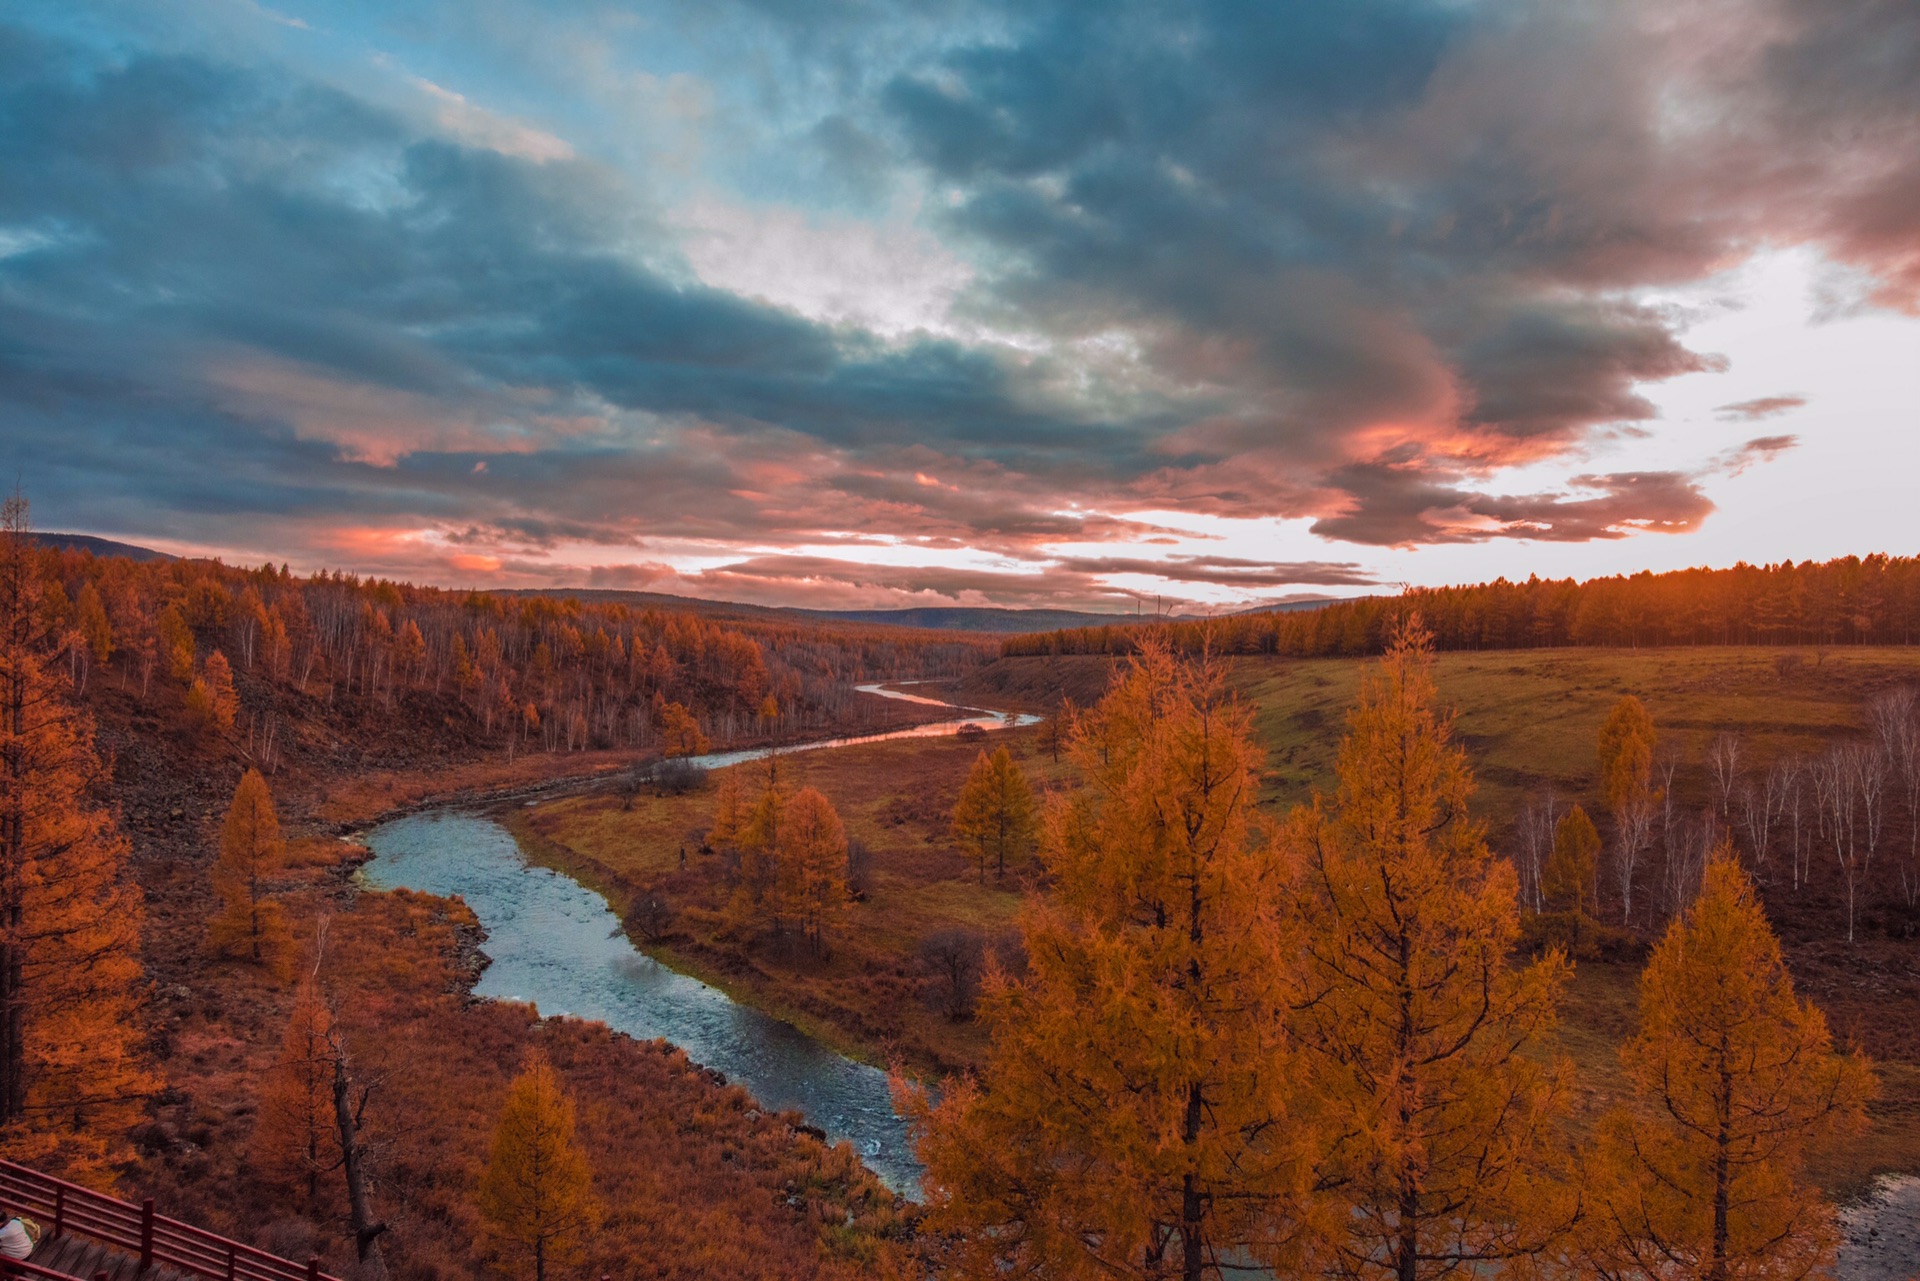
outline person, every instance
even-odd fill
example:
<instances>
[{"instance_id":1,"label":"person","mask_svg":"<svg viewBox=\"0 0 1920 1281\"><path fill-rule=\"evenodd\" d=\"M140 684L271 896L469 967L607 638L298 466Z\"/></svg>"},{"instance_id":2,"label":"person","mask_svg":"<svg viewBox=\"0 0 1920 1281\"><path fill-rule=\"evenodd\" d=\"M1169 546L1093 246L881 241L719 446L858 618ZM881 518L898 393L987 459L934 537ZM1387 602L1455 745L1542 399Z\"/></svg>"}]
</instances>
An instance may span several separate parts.
<instances>
[{"instance_id":1,"label":"person","mask_svg":"<svg viewBox=\"0 0 1920 1281\"><path fill-rule=\"evenodd\" d=\"M24 1260L28 1258L37 1243L40 1233L38 1224L23 1215L7 1215L5 1209L0 1209L0 1216L5 1216L4 1225L0 1225L0 1256L12 1260Z\"/></svg>"}]
</instances>

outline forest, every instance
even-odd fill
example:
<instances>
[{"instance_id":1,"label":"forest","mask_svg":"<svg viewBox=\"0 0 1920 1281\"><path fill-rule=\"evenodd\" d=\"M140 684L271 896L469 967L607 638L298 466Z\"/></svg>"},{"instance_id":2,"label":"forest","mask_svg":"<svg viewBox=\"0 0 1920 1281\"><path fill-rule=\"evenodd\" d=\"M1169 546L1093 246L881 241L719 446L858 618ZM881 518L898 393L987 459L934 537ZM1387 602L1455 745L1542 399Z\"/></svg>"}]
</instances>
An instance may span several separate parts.
<instances>
[{"instance_id":1,"label":"forest","mask_svg":"<svg viewBox=\"0 0 1920 1281\"><path fill-rule=\"evenodd\" d=\"M1179 628L1132 632L1126 656L1006 653L941 634L791 625L184 563L133 563L35 547L16 498L0 541L0 911L3 1155L126 1194L346 1277L794 1276L1439 1278L1487 1268L1544 1278L1804 1277L1832 1269L1841 1235L1832 1200L1919 1159L1920 1050L1905 982L1920 906L1920 655L1900 648L1793 648L1449 647L1418 593L1381 612L1377 658L1222 652ZM464 902L356 882L367 849L338 833L462 787L497 814L527 854L605 893L637 945L857 1056L886 1065L926 1173L917 1200L900 1197L799 1114L770 1111L669 1045L471 995L487 940ZM872 724L854 682L932 678L956 698L1044 711L1039 725L995 737L905 739L711 769L623 766ZM587 790L521 799L520 785L599 770Z\"/></svg>"},{"instance_id":2,"label":"forest","mask_svg":"<svg viewBox=\"0 0 1920 1281\"><path fill-rule=\"evenodd\" d=\"M1577 646L1638 647L1693 645L1808 646L1910 644L1920 635L1920 557L1875 555L1826 561L1638 574L1580 581L1531 579L1439 588L1412 587L1391 596L1372 596L1311 609L1253 612L1159 624L1155 630L1184 652L1310 657L1381 654L1405 611L1417 608L1441 650L1510 649ZM1136 625L1120 624L1007 637L1001 644L1005 656L1132 653L1144 633Z\"/></svg>"},{"instance_id":3,"label":"forest","mask_svg":"<svg viewBox=\"0 0 1920 1281\"><path fill-rule=\"evenodd\" d=\"M569 596L453 592L323 571L296 579L284 566L242 570L207 561L140 561L49 549L39 552L49 623L82 641L62 647L72 682L84 694L94 682L109 680L144 704L177 689L183 724L235 740L270 775L319 720L334 722L358 738L397 719L432 733L439 751L575 752L612 749L670 755L703 752L707 746L844 728L860 715L854 680L953 675L992 656L991 643L949 634L847 625L814 625L581 601Z\"/></svg>"}]
</instances>

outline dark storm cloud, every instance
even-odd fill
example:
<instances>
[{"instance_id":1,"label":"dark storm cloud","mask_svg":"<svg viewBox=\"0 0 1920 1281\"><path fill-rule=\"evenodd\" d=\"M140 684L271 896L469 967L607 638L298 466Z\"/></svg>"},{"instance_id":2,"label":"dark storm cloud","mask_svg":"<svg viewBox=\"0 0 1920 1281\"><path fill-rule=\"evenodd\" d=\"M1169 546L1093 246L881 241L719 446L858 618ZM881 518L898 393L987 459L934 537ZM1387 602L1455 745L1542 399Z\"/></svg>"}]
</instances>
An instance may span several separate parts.
<instances>
[{"instance_id":1,"label":"dark storm cloud","mask_svg":"<svg viewBox=\"0 0 1920 1281\"><path fill-rule=\"evenodd\" d=\"M797 524L762 510L755 470L793 455L787 487L824 480L822 452L951 440L980 458L1126 440L1124 425L1094 425L1024 406L1011 373L992 354L934 340L890 348L643 266L617 243L649 233L637 195L586 163L531 161L410 137L397 121L330 90L180 58L98 65L14 31L0 48L0 173L35 176L0 187L0 223L31 235L0 267L0 390L10 422L8 461L32 475L39 495L80 518L177 523L184 508L208 523L246 511L480 521L505 537L631 540L634 521L662 533L795 536L817 530L818 508ZM1080 521L1034 521L1004 501L984 531L1074 532Z\"/></svg>"},{"instance_id":2,"label":"dark storm cloud","mask_svg":"<svg viewBox=\"0 0 1920 1281\"><path fill-rule=\"evenodd\" d=\"M958 193L951 225L1002 255L1004 267L973 300L982 311L1044 316L1061 333L1131 325L1156 370L1174 384L1224 389L1235 410L1193 438L1201 448L1317 484L1250 488L1215 510L1328 515L1316 528L1330 536L1422 541L1428 528L1403 510L1407 491L1432 486L1504 511L1511 500L1459 491L1465 471L1557 456L1596 428L1654 416L1640 384L1722 366L1680 340L1677 317L1625 298L1634 289L1696 279L1734 261L1759 239L1816 237L1870 265L1892 289L1920 257L1920 200L1912 199L1919 10L1899 0L1849 0L1835 7L1785 0L1645 6L1276 3L1199 3L1040 6L1007 39L958 50L893 84L887 102L911 154ZM1474 536L1579 537L1628 526L1594 522L1590 499L1552 519L1501 520ZM1697 515L1676 521L1672 488L1629 484L1604 500L1611 516L1647 502L1639 528L1688 529ZM1830 92L1832 70L1865 64L1843 93ZM1390 466L1393 486L1370 481Z\"/></svg>"},{"instance_id":3,"label":"dark storm cloud","mask_svg":"<svg viewBox=\"0 0 1920 1281\"><path fill-rule=\"evenodd\" d=\"M1033 337L1019 348L924 334L889 342L704 285L680 259L644 174L586 160L503 155L283 66L143 51L137 39L78 45L0 25L0 455L50 511L105 531L225 543L282 519L321 539L328 523L437 530L447 544L527 560L569 543L639 549L655 538L769 544L888 538L932 549L979 547L1045 564L1029 586L1134 571L1136 558L1044 559L1047 543L1150 539L1155 527L1105 513L1167 507L1224 515L1309 517L1322 537L1377 546L1515 538L1564 541L1694 529L1713 508L1702 484L1787 447L1768 436L1698 470L1583 475L1539 494L1494 493L1500 467L1575 457L1596 431L1650 418L1644 384L1716 366L1681 338L1682 318L1635 298L1721 270L1762 244L1814 243L1868 274L1876 302L1912 308L1919 299L1920 10L1906 0L1714 0L1608 5L1387 0L1001 5L982 0L914 20L871 5L729 7L717 22L761 22L807 84L763 86L766 101L812 103L780 128L825 189L873 206L903 177L929 183L932 216L978 271L957 318ZM1186 559L1153 571L1184 582L1324 583L1351 569ZM783 583L792 565L754 564L729 582ZM1755 420L1798 401L1773 396L1722 409ZM963 577L925 591L986 591Z\"/></svg>"},{"instance_id":4,"label":"dark storm cloud","mask_svg":"<svg viewBox=\"0 0 1920 1281\"><path fill-rule=\"evenodd\" d=\"M1874 301L1911 312L1920 311L1920 170L1912 161L1920 151L1920 98L1920 8L1906 0L1776 0L1764 8L1770 21L1758 58L1756 105L1763 109L1783 157L1764 171L1775 194L1790 205L1805 230L1874 275ZM1804 167L1820 159L1826 161L1811 184Z\"/></svg>"}]
</instances>

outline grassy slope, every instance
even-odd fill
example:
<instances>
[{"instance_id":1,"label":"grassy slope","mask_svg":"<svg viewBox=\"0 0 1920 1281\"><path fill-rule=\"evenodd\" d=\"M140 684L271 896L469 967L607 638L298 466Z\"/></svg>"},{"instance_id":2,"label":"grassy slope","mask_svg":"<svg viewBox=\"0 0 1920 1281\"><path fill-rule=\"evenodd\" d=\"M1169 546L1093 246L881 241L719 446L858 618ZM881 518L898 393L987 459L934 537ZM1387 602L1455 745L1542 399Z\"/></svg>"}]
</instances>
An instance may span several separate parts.
<instances>
[{"instance_id":1,"label":"grassy slope","mask_svg":"<svg viewBox=\"0 0 1920 1281\"><path fill-rule=\"evenodd\" d=\"M622 907L644 888L664 893L678 918L656 954L872 1059L898 1056L924 1068L975 1062L984 1045L977 1027L951 1025L927 1008L913 957L921 939L945 925L1009 926L1018 909L1021 884L981 887L945 838L945 820L976 747L947 740L907 740L790 759L788 777L823 789L874 853L877 868L870 901L850 907L841 941L827 964L796 963L730 931L719 912L726 891L719 862L696 853L710 797L643 797L628 814L610 797L581 797L517 812L514 822L537 859L580 873ZM1708 741L1724 728L1740 729L1752 764L1859 731L1862 702L1878 689L1920 677L1920 650L1840 650L1782 680L1769 649L1684 649L1644 651L1571 650L1448 654L1439 659L1439 680L1481 784L1476 809L1498 847L1523 796L1547 786L1590 803L1594 735L1612 702L1627 692L1643 698L1683 763L1676 788L1693 805L1709 796L1702 763ZM1834 941L1836 908L1825 886L1799 897L1776 891L1769 899L1802 986L1823 1002L1841 1034L1857 1039L1882 1060L1887 1089L1872 1134L1819 1169L1827 1186L1850 1191L1876 1169L1920 1170L1920 990L1914 964L1918 943L1884 937L1894 923L1874 917L1880 932L1853 949ZM1345 710L1355 697L1361 665L1353 660L1247 660L1234 663L1234 681L1257 706L1256 729L1270 759L1262 804L1275 814L1329 785ZM1590 961L1580 967L1560 1038L1595 1106L1613 1092L1619 1079L1613 1048L1631 1026L1635 968ZM1101 688L1109 665L1102 659L1020 659L999 662L966 681L964 695L987 705L1050 706L1061 687L1085 703ZM1060 779L1035 730L1007 738L1036 780ZM691 866L680 870L677 850L684 842Z\"/></svg>"},{"instance_id":2,"label":"grassy slope","mask_svg":"<svg viewBox=\"0 0 1920 1281\"><path fill-rule=\"evenodd\" d=\"M983 885L947 839L948 817L977 746L951 738L896 741L782 758L781 777L795 786L816 786L834 801L851 835L873 851L874 867L867 902L850 905L840 938L826 959L800 962L741 938L723 913L729 892L719 857L699 853L711 803L711 789L682 796L640 796L629 812L618 798L591 794L501 814L534 859L568 870L607 896L624 915L642 889L660 892L676 914L671 934L647 949L663 960L794 1022L848 1052L882 1063L897 1055L922 1068L952 1068L975 1061L985 1044L977 1026L951 1024L926 1006L915 956L921 938L943 927L966 924L991 932L1011 929L1021 901L1020 878ZM759 787L765 765L747 765L749 794ZM1014 739L1016 747L1031 748L1032 733ZM687 849L688 868L679 868L680 848Z\"/></svg>"}]
</instances>

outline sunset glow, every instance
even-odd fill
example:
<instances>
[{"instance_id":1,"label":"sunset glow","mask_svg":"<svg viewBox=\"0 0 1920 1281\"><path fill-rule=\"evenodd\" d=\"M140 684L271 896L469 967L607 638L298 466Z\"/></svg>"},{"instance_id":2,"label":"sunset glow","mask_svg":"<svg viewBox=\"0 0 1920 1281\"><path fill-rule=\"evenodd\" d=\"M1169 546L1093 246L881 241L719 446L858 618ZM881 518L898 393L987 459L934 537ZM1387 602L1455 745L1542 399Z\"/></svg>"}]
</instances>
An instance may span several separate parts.
<instances>
[{"instance_id":1,"label":"sunset glow","mask_svg":"<svg viewBox=\"0 0 1920 1281\"><path fill-rule=\"evenodd\" d=\"M1914 199L1916 21L1911 5L1856 3L1843 23L1809 0L1698 0L1589 7L1380 0L1329 17L1322 6L925 6L281 4L80 5L26 2L0 27L0 171L35 178L0 185L0 456L45 525L183 552L480 586L592 585L819 606L1061 605L1127 612L1155 597L1210 608L1428 584L1909 551L1920 380L1920 200Z\"/></svg>"}]
</instances>

